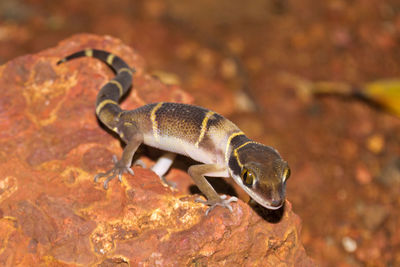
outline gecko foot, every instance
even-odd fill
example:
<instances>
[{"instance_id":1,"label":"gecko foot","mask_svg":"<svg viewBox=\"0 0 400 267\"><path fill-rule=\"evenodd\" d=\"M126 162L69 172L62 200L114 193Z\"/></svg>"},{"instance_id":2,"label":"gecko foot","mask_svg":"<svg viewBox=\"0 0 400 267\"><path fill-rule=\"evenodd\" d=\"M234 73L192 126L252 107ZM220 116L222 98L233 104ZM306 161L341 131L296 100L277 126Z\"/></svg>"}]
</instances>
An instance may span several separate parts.
<instances>
[{"instance_id":1,"label":"gecko foot","mask_svg":"<svg viewBox=\"0 0 400 267\"><path fill-rule=\"evenodd\" d=\"M173 189L176 189L177 188L177 184L175 182L167 180L165 176L160 176L162 177L159 177L162 182L165 183L165 184Z\"/></svg>"},{"instance_id":2,"label":"gecko foot","mask_svg":"<svg viewBox=\"0 0 400 267\"><path fill-rule=\"evenodd\" d=\"M200 198L199 198L195 200L196 202L204 204L210 206L207 210L205 214L207 216L209 212L215 208L217 206L221 206L229 209L231 213L233 211L231 206L230 205L231 202L235 202L239 199L236 197L230 197L228 200L226 195L221 195L219 200L215 200L209 201L211 200L206 200L206 201Z\"/></svg>"},{"instance_id":3,"label":"gecko foot","mask_svg":"<svg viewBox=\"0 0 400 267\"><path fill-rule=\"evenodd\" d=\"M119 181L122 182L122 174L125 173L130 173L131 175L135 175L132 169L128 166L124 165L123 161L118 161L117 157L114 154L112 158L114 165L114 167L108 171L104 173L99 173L94 177L94 181L97 182L99 178L101 178L105 177L106 179L103 185L104 189L108 189L108 183L117 176L118 176Z\"/></svg>"}]
</instances>

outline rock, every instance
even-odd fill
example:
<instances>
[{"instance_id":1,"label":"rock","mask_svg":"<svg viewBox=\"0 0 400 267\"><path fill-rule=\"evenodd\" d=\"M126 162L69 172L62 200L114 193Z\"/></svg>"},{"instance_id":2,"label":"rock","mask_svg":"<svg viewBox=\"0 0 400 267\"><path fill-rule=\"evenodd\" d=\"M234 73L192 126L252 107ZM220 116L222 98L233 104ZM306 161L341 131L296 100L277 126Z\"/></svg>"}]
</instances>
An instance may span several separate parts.
<instances>
[{"instance_id":1,"label":"rock","mask_svg":"<svg viewBox=\"0 0 400 267\"><path fill-rule=\"evenodd\" d=\"M205 217L206 206L193 201L198 196L189 194L190 177L179 169L172 170L168 176L177 183L177 191L164 186L152 171L134 165L135 176L124 175L122 184L114 180L107 191L93 181L94 174L112 167L112 154L120 156L122 152L120 141L108 133L99 125L94 112L94 104L98 89L114 75L102 62L88 58L81 58L56 66L57 61L70 53L89 47L103 49L119 55L137 70L134 79L134 87L122 105L124 109L131 109L147 103L160 101L191 102L193 98L176 86L168 86L146 74L144 70L145 63L137 53L116 39L85 34L75 36L62 42L56 47L38 53L17 58L0 67L0 148L0 235L1 239L0 266L108 265L185 266L189 265L204 266L230 265L265 266L315 266L314 262L307 257L300 241L300 219L293 212L289 201L279 223L270 223L262 218L248 205L240 201L233 205L233 212L218 207Z\"/></svg>"}]
</instances>

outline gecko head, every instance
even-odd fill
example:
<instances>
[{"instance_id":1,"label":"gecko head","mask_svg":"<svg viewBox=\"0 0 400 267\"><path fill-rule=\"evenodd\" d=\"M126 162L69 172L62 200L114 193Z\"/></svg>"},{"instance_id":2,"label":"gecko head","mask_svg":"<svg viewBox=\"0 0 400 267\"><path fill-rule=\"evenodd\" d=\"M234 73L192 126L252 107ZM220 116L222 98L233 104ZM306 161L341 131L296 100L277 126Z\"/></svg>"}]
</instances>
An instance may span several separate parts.
<instances>
[{"instance_id":1,"label":"gecko head","mask_svg":"<svg viewBox=\"0 0 400 267\"><path fill-rule=\"evenodd\" d=\"M264 207L270 209L279 209L283 204L285 200L285 192L286 182L290 175L290 169L287 162L283 160L277 151L271 147L266 146L256 143L251 143L242 147L233 154L230 159L231 175L235 181L237 183L248 193L251 198Z\"/></svg>"}]
</instances>

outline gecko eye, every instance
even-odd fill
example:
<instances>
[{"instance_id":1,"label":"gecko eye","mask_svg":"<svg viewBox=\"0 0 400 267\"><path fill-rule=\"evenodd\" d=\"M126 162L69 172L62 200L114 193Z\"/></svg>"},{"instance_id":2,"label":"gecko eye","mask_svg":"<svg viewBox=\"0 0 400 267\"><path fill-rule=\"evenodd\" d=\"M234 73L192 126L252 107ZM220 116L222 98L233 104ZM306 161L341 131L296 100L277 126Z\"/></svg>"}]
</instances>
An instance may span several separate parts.
<instances>
[{"instance_id":1,"label":"gecko eye","mask_svg":"<svg viewBox=\"0 0 400 267\"><path fill-rule=\"evenodd\" d=\"M285 182L290 176L291 172L289 167L286 167L283 173L283 182Z\"/></svg>"},{"instance_id":2,"label":"gecko eye","mask_svg":"<svg viewBox=\"0 0 400 267\"><path fill-rule=\"evenodd\" d=\"M249 186L253 185L253 184L255 180L255 175L252 171L245 169L243 169L241 175L242 180L245 185Z\"/></svg>"}]
</instances>

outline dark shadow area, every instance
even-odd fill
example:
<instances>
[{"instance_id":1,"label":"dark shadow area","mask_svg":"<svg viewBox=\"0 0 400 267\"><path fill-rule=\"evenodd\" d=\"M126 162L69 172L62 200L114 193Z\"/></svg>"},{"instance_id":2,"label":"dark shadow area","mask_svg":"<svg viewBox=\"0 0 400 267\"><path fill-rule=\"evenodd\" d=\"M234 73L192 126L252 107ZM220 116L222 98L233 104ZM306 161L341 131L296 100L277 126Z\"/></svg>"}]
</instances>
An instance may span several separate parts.
<instances>
[{"instance_id":1,"label":"dark shadow area","mask_svg":"<svg viewBox=\"0 0 400 267\"><path fill-rule=\"evenodd\" d=\"M279 223L281 220L283 216L285 209L285 202L284 205L282 207L276 210L273 210L265 208L262 206L256 203L254 200L250 199L250 201L248 203L258 215L262 217L265 220L270 223Z\"/></svg>"},{"instance_id":2,"label":"dark shadow area","mask_svg":"<svg viewBox=\"0 0 400 267\"><path fill-rule=\"evenodd\" d=\"M208 178L207 176L207 180L216 191L219 195L235 196L237 197L238 195L234 187L225 181L226 178L220 178L216 177ZM193 186L190 186L189 190L191 194L198 194L202 195L202 194L196 185L191 185Z\"/></svg>"},{"instance_id":3,"label":"dark shadow area","mask_svg":"<svg viewBox=\"0 0 400 267\"><path fill-rule=\"evenodd\" d=\"M213 177L206 177L208 181L215 190L220 195L224 194L230 196L235 196L237 197L238 195L236 191L233 186L226 181L226 179L230 179L231 178ZM184 156L178 155L174 162L172 166L172 168L174 168L182 170L182 171L187 172L188 168L193 165L202 164L202 163L196 161L190 158ZM188 191L192 194L198 194L202 195L201 191L198 189L196 185L191 185Z\"/></svg>"}]
</instances>

